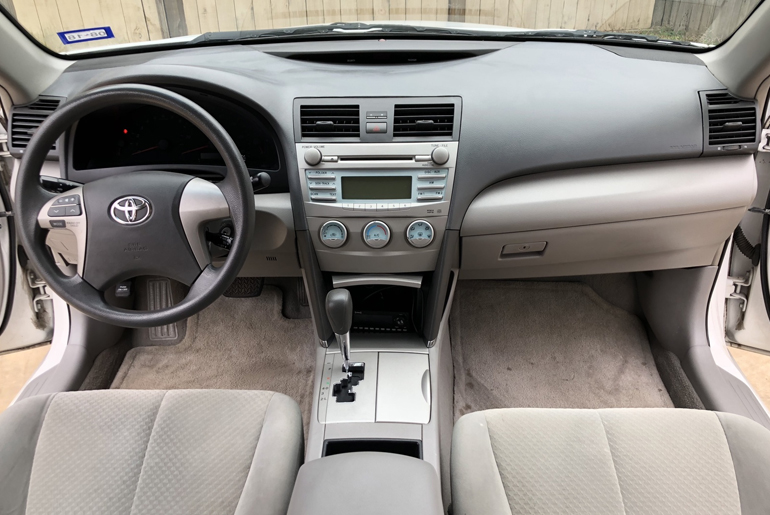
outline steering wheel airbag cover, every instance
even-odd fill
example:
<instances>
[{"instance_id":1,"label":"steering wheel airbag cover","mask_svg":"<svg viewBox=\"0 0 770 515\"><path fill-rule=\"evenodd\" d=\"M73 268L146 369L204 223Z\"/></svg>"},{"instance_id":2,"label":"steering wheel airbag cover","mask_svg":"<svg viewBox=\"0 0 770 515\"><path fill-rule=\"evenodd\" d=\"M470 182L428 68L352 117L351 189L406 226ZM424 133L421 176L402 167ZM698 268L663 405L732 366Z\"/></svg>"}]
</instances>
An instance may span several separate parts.
<instances>
[{"instance_id":1,"label":"steering wheel airbag cover","mask_svg":"<svg viewBox=\"0 0 770 515\"><path fill-rule=\"evenodd\" d=\"M83 191L84 203L88 211L87 244L83 278L96 289L103 289L125 279L142 275L162 275L190 286L201 271L181 228L179 211L180 199L185 186L194 177L180 174L156 172L136 172L102 179L85 185ZM134 224L118 211L120 222L114 219L112 206L117 202L125 203L130 199L135 203L146 201L150 206L142 206L142 213L148 213L147 219L142 221L136 215ZM120 196L115 198L115 192L120 192Z\"/></svg>"}]
</instances>

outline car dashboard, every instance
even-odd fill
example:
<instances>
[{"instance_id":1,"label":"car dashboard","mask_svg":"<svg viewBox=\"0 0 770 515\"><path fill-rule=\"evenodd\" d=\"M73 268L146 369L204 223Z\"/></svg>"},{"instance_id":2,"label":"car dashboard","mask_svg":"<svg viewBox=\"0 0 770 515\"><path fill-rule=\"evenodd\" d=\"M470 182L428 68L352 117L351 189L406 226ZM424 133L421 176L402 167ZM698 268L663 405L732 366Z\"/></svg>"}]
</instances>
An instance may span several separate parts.
<instances>
[{"instance_id":1,"label":"car dashboard","mask_svg":"<svg viewBox=\"0 0 770 515\"><path fill-rule=\"evenodd\" d=\"M705 266L718 262L724 243L753 199L757 188L753 160L759 133L757 104L731 96L696 55L684 52L571 42L508 42L363 39L359 40L235 45L84 59L71 65L36 101L56 105L96 86L134 82L169 88L191 98L219 120L237 144L253 177L262 172L271 176L270 186L255 192L257 231L252 255L242 271L242 276L304 276L314 314L322 313L323 293L338 284L403 284L416 279L424 292L424 315L417 331L427 343L435 341L450 280L565 276ZM84 183L107 175L144 170L179 171L214 181L224 173L221 158L197 129L172 114L151 107L123 106L90 114L63 136L50 155L62 179ZM10 126L17 126L34 112L34 104L14 108ZM332 333L324 317L315 316L319 340L328 340ZM26 139L22 133L11 142L11 152L22 156Z\"/></svg>"}]
</instances>

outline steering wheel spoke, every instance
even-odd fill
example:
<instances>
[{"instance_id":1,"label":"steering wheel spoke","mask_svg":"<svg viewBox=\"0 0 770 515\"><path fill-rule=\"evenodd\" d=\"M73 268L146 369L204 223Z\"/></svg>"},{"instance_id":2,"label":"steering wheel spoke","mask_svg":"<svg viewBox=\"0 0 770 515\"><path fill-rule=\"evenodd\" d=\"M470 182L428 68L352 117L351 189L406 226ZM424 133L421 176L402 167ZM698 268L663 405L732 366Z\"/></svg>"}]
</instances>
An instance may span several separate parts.
<instances>
[{"instance_id":1,"label":"steering wheel spoke","mask_svg":"<svg viewBox=\"0 0 770 515\"><path fill-rule=\"evenodd\" d=\"M179 206L179 215L186 238L199 266L203 269L212 261L205 238L205 223L214 220L230 218L230 209L224 194L216 185L199 178L195 178L188 182L182 193Z\"/></svg>"},{"instance_id":2,"label":"steering wheel spoke","mask_svg":"<svg viewBox=\"0 0 770 515\"><path fill-rule=\"evenodd\" d=\"M46 238L46 243L53 253L56 261L66 266L76 265L77 274L82 276L86 253L87 221L87 216L83 199L83 187L77 187L65 193L57 195L47 202L40 210L37 218L37 222L40 228L50 230Z\"/></svg>"}]
</instances>

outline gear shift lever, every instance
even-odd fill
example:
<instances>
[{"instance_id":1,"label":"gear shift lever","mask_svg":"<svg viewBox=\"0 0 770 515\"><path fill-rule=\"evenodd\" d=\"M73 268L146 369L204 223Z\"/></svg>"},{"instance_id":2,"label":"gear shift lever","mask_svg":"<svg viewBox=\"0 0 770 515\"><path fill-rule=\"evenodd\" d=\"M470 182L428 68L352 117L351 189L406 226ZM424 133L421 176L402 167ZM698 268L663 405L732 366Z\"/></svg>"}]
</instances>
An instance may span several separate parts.
<instances>
[{"instance_id":1,"label":"gear shift lever","mask_svg":"<svg viewBox=\"0 0 770 515\"><path fill-rule=\"evenodd\" d=\"M350 330L352 325L353 305L352 297L347 289L340 288L332 290L327 294L326 301L326 311L340 348L341 355L343 362L343 372L350 373Z\"/></svg>"}]
</instances>

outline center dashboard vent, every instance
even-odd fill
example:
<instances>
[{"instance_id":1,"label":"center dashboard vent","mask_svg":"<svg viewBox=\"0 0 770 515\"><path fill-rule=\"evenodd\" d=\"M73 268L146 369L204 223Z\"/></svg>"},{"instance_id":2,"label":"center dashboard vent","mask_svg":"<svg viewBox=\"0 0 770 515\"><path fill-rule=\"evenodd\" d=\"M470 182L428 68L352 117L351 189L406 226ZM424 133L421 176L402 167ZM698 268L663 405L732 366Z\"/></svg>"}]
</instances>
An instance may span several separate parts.
<instances>
[{"instance_id":1,"label":"center dashboard vent","mask_svg":"<svg viewBox=\"0 0 770 515\"><path fill-rule=\"evenodd\" d=\"M56 97L41 97L31 104L13 107L10 126L11 130L10 147L15 150L21 150L26 148L34 134L42 124L59 106L63 99ZM56 149L55 144L52 150Z\"/></svg>"},{"instance_id":2,"label":"center dashboard vent","mask_svg":"<svg viewBox=\"0 0 770 515\"><path fill-rule=\"evenodd\" d=\"M453 136L455 104L396 104L394 108L394 122L393 133L394 137L412 137Z\"/></svg>"},{"instance_id":3,"label":"center dashboard vent","mask_svg":"<svg viewBox=\"0 0 770 515\"><path fill-rule=\"evenodd\" d=\"M726 91L702 93L705 99L706 139L707 147L715 147L709 150L735 151L739 150L754 151L758 142L758 133L757 108L755 102L742 100L733 96Z\"/></svg>"},{"instance_id":4,"label":"center dashboard vent","mask_svg":"<svg viewBox=\"0 0 770 515\"><path fill-rule=\"evenodd\" d=\"M300 109L301 137L360 137L360 110L358 105L302 105Z\"/></svg>"}]
</instances>

